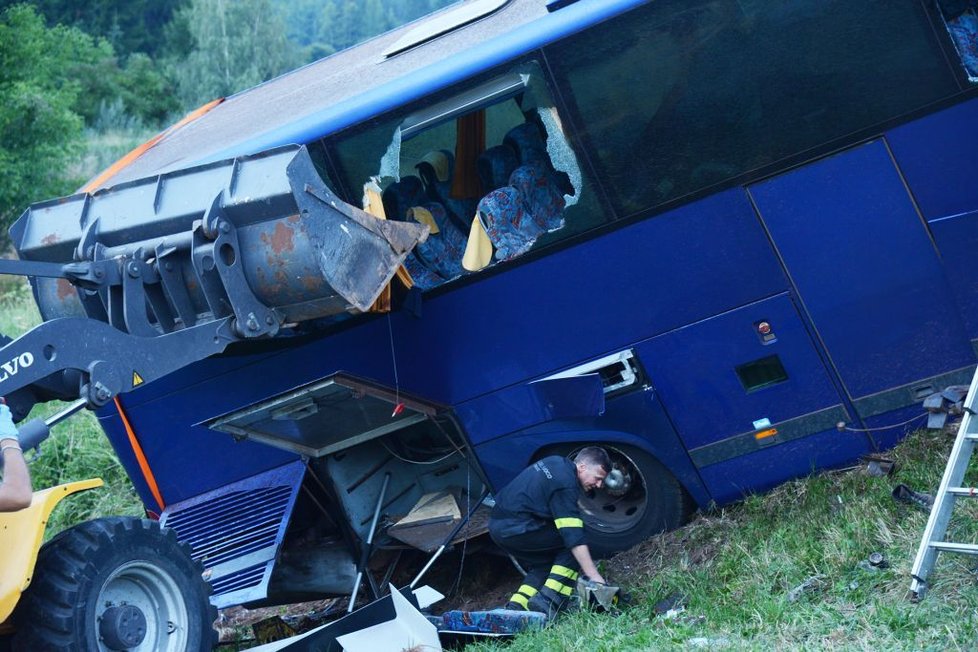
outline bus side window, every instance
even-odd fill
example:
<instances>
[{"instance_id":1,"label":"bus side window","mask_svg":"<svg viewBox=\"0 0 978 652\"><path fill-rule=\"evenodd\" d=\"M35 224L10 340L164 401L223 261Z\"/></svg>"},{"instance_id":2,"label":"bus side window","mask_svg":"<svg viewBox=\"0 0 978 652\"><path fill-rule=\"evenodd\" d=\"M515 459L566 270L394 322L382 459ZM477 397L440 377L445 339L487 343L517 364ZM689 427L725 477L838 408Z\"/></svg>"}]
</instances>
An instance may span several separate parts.
<instances>
[{"instance_id":1,"label":"bus side window","mask_svg":"<svg viewBox=\"0 0 978 652\"><path fill-rule=\"evenodd\" d=\"M959 92L953 69L948 66L926 10L920 2L853 2L846 0L797 0L790 3L712 0L657 0L545 48L545 54L599 176L621 217L725 185L790 156L809 155L813 148L831 148L832 141L876 126Z\"/></svg>"},{"instance_id":2,"label":"bus side window","mask_svg":"<svg viewBox=\"0 0 978 652\"><path fill-rule=\"evenodd\" d=\"M939 0L941 11L947 28L970 81L978 84L978 3L971 0Z\"/></svg>"},{"instance_id":3,"label":"bus side window","mask_svg":"<svg viewBox=\"0 0 978 652\"><path fill-rule=\"evenodd\" d=\"M406 107L394 117L372 123L335 142L336 157L347 188L373 187L380 190L386 219L419 221L429 226L429 238L411 253L405 265L420 288L427 290L496 262L512 259L532 249L593 227L607 218L585 178L553 102L539 65L532 62L517 66L512 73L445 94L418 106ZM478 264L462 265L468 251L479 250ZM481 231L483 247L470 247L472 231Z\"/></svg>"}]
</instances>

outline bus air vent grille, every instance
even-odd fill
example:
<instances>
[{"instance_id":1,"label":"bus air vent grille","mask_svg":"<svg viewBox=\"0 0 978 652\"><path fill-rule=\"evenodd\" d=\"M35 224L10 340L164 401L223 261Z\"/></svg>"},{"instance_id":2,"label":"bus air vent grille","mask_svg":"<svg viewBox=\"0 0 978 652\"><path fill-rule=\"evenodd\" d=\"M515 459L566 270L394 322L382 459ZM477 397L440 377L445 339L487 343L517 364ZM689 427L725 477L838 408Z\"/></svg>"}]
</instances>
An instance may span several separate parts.
<instances>
[{"instance_id":1,"label":"bus air vent grille","mask_svg":"<svg viewBox=\"0 0 978 652\"><path fill-rule=\"evenodd\" d=\"M268 580L286 529L304 471L303 462L295 462L278 469L272 470L183 502L168 506L161 518L161 524L175 531L179 540L191 546L191 556L202 564L205 576L212 585L211 602L219 608L266 598Z\"/></svg>"}]
</instances>

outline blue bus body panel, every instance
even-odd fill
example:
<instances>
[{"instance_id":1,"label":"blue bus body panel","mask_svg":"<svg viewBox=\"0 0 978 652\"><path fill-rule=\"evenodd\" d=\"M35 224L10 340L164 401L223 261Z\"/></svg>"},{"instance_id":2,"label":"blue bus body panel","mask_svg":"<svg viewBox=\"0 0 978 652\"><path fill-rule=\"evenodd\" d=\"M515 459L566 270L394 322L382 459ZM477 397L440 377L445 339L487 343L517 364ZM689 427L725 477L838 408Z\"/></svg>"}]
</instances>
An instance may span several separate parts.
<instances>
[{"instance_id":1,"label":"blue bus body panel","mask_svg":"<svg viewBox=\"0 0 978 652\"><path fill-rule=\"evenodd\" d=\"M875 141L756 185L749 189L806 308L850 396L855 399L972 364L975 358L934 247L883 142Z\"/></svg>"},{"instance_id":2,"label":"blue bus body panel","mask_svg":"<svg viewBox=\"0 0 978 652\"><path fill-rule=\"evenodd\" d=\"M203 361L128 394L128 406L186 393L241 394L241 398L218 400L220 414L340 370L393 386L392 339L394 344L401 388L438 404L453 405L501 388L538 378L621 349L648 337L784 291L788 284L743 191L734 189L537 259L500 264L498 273L490 273L425 300L421 320L399 312L391 313L389 334L387 316L363 316L350 321L335 333L310 343L283 347L279 353L232 356ZM265 359L253 369L240 369Z\"/></svg>"},{"instance_id":3,"label":"blue bus body panel","mask_svg":"<svg viewBox=\"0 0 978 652\"><path fill-rule=\"evenodd\" d=\"M978 99L974 99L888 131L886 139L922 213L928 221L978 210L978 119Z\"/></svg>"},{"instance_id":4,"label":"blue bus body panel","mask_svg":"<svg viewBox=\"0 0 978 652\"><path fill-rule=\"evenodd\" d=\"M976 264L976 252L978 252L978 210L975 211L936 219L928 223L940 251L944 267L967 330L968 337L973 341L978 339L978 264Z\"/></svg>"},{"instance_id":5,"label":"blue bus body panel","mask_svg":"<svg viewBox=\"0 0 978 652\"><path fill-rule=\"evenodd\" d=\"M420 395L443 398L443 402L454 405L490 391L549 374L626 348L635 342L785 290L787 282L742 190L731 190L535 260L524 263L425 301L423 320L394 320L402 383Z\"/></svg>"},{"instance_id":6,"label":"blue bus body panel","mask_svg":"<svg viewBox=\"0 0 978 652\"><path fill-rule=\"evenodd\" d=\"M708 485L715 500L721 504L741 499L751 493L759 493L771 488L790 478L804 476L820 470L846 465L868 451L867 440L859 433L841 432L833 428L805 438L793 440L778 446L762 449L741 457L699 469L704 481Z\"/></svg>"},{"instance_id":7,"label":"blue bus body panel","mask_svg":"<svg viewBox=\"0 0 978 652\"><path fill-rule=\"evenodd\" d=\"M887 132L886 139L916 201L926 219L939 249L945 270L965 322L969 339L978 339L978 268L975 264L974 252L978 250L978 145L978 99L974 99Z\"/></svg>"},{"instance_id":8,"label":"blue bus body panel","mask_svg":"<svg viewBox=\"0 0 978 652\"><path fill-rule=\"evenodd\" d=\"M199 427L190 427L189 421L183 421L190 413L191 406L183 406L178 410L160 409L158 405L151 404L128 413L140 444L157 481L160 493L167 506L296 460L298 456L292 453L253 442L235 442L230 436ZM132 480L136 490L145 505L158 513L161 509L145 481L120 418L106 411L106 416L100 417L100 423ZM152 418L138 420L147 410L151 410ZM179 439L173 436L179 431Z\"/></svg>"},{"instance_id":9,"label":"blue bus body panel","mask_svg":"<svg viewBox=\"0 0 978 652\"><path fill-rule=\"evenodd\" d=\"M921 401L915 401L903 408L867 418L862 421L867 429L871 429L871 435L875 449L884 450L891 448L901 441L906 435L925 426L927 413L922 410ZM966 385L973 376L974 369L968 369ZM945 387L937 387L938 392Z\"/></svg>"},{"instance_id":10,"label":"blue bus body panel","mask_svg":"<svg viewBox=\"0 0 978 652\"><path fill-rule=\"evenodd\" d=\"M234 356L205 360L123 397L123 405L158 482L160 491L167 504L180 501L297 459L295 454L258 443L234 441L230 435L213 431L201 423L342 370L393 387L393 371L386 320L374 320L354 329L348 329L326 339L271 355L266 354ZM126 432L111 405L101 412L103 426L146 504L156 504L140 480L141 472L131 453Z\"/></svg>"},{"instance_id":11,"label":"blue bus body panel","mask_svg":"<svg viewBox=\"0 0 978 652\"><path fill-rule=\"evenodd\" d=\"M514 386L468 401L456 407L455 413L467 432L470 442L475 445L537 424L562 419L600 416L605 410L604 392L598 374L588 374L583 376L546 380Z\"/></svg>"},{"instance_id":12,"label":"blue bus body panel","mask_svg":"<svg viewBox=\"0 0 978 652\"><path fill-rule=\"evenodd\" d=\"M542 449L568 444L592 443L633 446L651 454L670 470L700 506L706 507L712 498L684 449L655 391L647 387L609 400L605 414L597 418L556 421L529 428L505 438L498 438L474 447L492 488L498 489L504 486L534 459L535 454Z\"/></svg>"},{"instance_id":13,"label":"blue bus body panel","mask_svg":"<svg viewBox=\"0 0 978 652\"><path fill-rule=\"evenodd\" d=\"M754 422L764 419L776 424L831 408L841 408L841 399L788 295L782 294L660 336L639 345L636 350L687 448L691 450L755 430ZM776 355L787 375L784 380L752 391L746 389L736 371L736 367ZM763 344L753 325L761 321L769 322L776 340Z\"/></svg>"}]
</instances>

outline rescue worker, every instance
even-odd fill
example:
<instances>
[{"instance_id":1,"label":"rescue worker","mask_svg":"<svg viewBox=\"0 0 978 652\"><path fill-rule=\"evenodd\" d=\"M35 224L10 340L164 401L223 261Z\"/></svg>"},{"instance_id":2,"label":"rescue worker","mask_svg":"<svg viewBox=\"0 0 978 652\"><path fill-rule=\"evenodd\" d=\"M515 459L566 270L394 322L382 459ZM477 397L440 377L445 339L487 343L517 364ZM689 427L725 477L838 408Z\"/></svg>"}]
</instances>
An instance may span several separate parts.
<instances>
[{"instance_id":1,"label":"rescue worker","mask_svg":"<svg viewBox=\"0 0 978 652\"><path fill-rule=\"evenodd\" d=\"M610 458L604 448L585 447L571 460L557 455L544 458L525 469L496 495L496 503L490 514L489 531L494 542L514 557L527 572L524 582L506 605L506 609L538 611L552 617L565 606L575 588L580 571L591 581L605 583L593 560L586 542L584 525L578 505L581 492L600 488L611 467Z\"/></svg>"},{"instance_id":2,"label":"rescue worker","mask_svg":"<svg viewBox=\"0 0 978 652\"><path fill-rule=\"evenodd\" d=\"M32 499L32 485L27 467L19 441L18 430L14 424L10 410L7 405L0 405L0 453L3 463L3 480L0 484L0 512L16 511L30 506Z\"/></svg>"}]
</instances>

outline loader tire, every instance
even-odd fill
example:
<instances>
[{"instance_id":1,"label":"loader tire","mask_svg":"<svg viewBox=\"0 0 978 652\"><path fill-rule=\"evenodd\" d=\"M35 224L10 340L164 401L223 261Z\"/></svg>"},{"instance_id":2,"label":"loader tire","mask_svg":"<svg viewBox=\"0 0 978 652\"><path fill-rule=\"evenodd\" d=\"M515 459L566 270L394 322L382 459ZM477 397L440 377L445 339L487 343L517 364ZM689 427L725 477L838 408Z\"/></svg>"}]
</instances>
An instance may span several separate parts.
<instances>
[{"instance_id":1,"label":"loader tire","mask_svg":"<svg viewBox=\"0 0 978 652\"><path fill-rule=\"evenodd\" d=\"M178 541L174 532L150 520L127 517L110 517L85 522L62 532L41 548L32 582L13 615L17 632L13 649L82 652L116 650L155 652L193 652L211 650L218 640L212 625L218 614L209 601L210 586L202 579L200 565L191 559L189 546Z\"/></svg>"}]
</instances>

